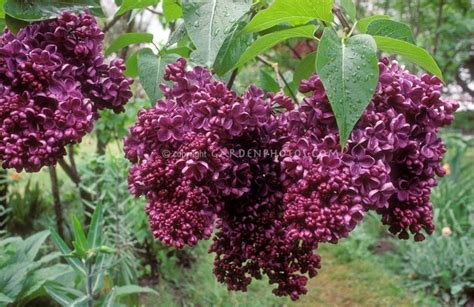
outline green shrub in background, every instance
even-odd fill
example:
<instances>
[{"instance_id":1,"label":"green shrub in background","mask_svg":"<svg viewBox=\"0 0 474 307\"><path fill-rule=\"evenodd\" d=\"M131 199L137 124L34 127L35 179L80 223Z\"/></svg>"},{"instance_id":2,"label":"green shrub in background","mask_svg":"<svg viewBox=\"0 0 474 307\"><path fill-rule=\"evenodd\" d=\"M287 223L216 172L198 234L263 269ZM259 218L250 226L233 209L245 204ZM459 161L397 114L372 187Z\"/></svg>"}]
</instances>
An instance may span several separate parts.
<instances>
[{"instance_id":1,"label":"green shrub in background","mask_svg":"<svg viewBox=\"0 0 474 307\"><path fill-rule=\"evenodd\" d=\"M43 287L45 283L69 285L73 283L74 273L72 269L67 265L59 263L51 264L58 259L61 253L48 253L41 257L40 252L41 247L49 235L49 231L42 231L31 236L25 239L18 237L12 237L0 241L0 306L4 306L8 304L15 306L23 306L46 294Z\"/></svg>"},{"instance_id":2,"label":"green shrub in background","mask_svg":"<svg viewBox=\"0 0 474 307\"><path fill-rule=\"evenodd\" d=\"M126 285L121 285L113 284L110 275L116 265L114 255L117 251L103 244L103 213L102 205L97 205L88 230L87 235L76 216L72 216L72 224L74 236L73 245L75 250L71 250L55 230L51 230L53 240L56 246L62 253L69 265L76 272L79 277L79 281L75 287L68 287L49 282L44 287L45 291L57 302L64 306L75 306L86 305L92 307L95 302L102 306L118 306L117 300L124 298L129 306L137 304L136 297L132 294L143 293L148 293L157 294L153 289L130 284Z\"/></svg>"},{"instance_id":3,"label":"green shrub in background","mask_svg":"<svg viewBox=\"0 0 474 307\"><path fill-rule=\"evenodd\" d=\"M23 189L12 191L9 196L8 203L9 212L6 227L10 233L22 235L26 235L47 227L48 222L54 223L54 221L49 221L47 217L47 213L50 209L48 204L37 181L34 185L29 179Z\"/></svg>"},{"instance_id":4,"label":"green shrub in background","mask_svg":"<svg viewBox=\"0 0 474 307\"><path fill-rule=\"evenodd\" d=\"M455 119L452 125L452 128L458 129L464 133L469 134L474 134L474 111L472 110L468 110L464 111L458 111L456 114Z\"/></svg>"},{"instance_id":5,"label":"green shrub in background","mask_svg":"<svg viewBox=\"0 0 474 307\"><path fill-rule=\"evenodd\" d=\"M406 274L408 278L406 282L414 291L422 290L439 298L441 303L461 306L468 302L468 297L474 293L474 239L466 237L457 238L453 236L444 236L434 235L428 238L424 244L403 244L403 248L406 248L402 255L402 272Z\"/></svg>"}]
</instances>

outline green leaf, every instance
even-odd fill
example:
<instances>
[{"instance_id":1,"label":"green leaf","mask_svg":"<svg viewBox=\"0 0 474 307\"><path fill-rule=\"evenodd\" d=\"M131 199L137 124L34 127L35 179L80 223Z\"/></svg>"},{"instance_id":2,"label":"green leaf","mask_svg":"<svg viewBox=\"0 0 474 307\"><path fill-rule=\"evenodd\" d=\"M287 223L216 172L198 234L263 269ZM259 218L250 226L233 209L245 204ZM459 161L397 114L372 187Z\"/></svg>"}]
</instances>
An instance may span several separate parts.
<instances>
[{"instance_id":1,"label":"green leaf","mask_svg":"<svg viewBox=\"0 0 474 307\"><path fill-rule=\"evenodd\" d=\"M63 264L55 264L55 265L37 270L32 275L28 277L25 284L25 288L24 297L28 297L32 295L37 291L48 281L53 281L62 277L70 274L74 272L69 265Z\"/></svg>"},{"instance_id":2,"label":"green leaf","mask_svg":"<svg viewBox=\"0 0 474 307\"><path fill-rule=\"evenodd\" d=\"M133 44L146 43L151 43L153 40L153 34L147 33L125 33L121 35L110 45L110 47L105 51L105 55L110 55L110 54L119 50L125 47Z\"/></svg>"},{"instance_id":3,"label":"green leaf","mask_svg":"<svg viewBox=\"0 0 474 307\"><path fill-rule=\"evenodd\" d=\"M29 237L23 242L21 246L23 249L27 257L30 261L34 260L41 246L49 235L51 233L47 230L45 230L37 233Z\"/></svg>"},{"instance_id":4,"label":"green leaf","mask_svg":"<svg viewBox=\"0 0 474 307\"><path fill-rule=\"evenodd\" d=\"M158 292L152 289L147 287L143 287L135 285L127 285L125 286L121 286L116 288L115 295L117 297L138 293L146 293L153 294L158 296L159 294Z\"/></svg>"},{"instance_id":5,"label":"green leaf","mask_svg":"<svg viewBox=\"0 0 474 307\"><path fill-rule=\"evenodd\" d=\"M214 64L216 57L228 34L235 22L243 16L251 8L251 0L245 0L235 1L223 0L183 0L182 3L184 22L189 36L196 47L196 59L199 59L200 63L210 67Z\"/></svg>"},{"instance_id":6,"label":"green leaf","mask_svg":"<svg viewBox=\"0 0 474 307\"><path fill-rule=\"evenodd\" d=\"M171 22L179 18L183 15L182 9L178 1L179 0L163 0L163 13L167 21L167 22Z\"/></svg>"},{"instance_id":7,"label":"green leaf","mask_svg":"<svg viewBox=\"0 0 474 307\"><path fill-rule=\"evenodd\" d=\"M16 299L17 295L21 292L25 280L26 280L29 267L27 266L31 263L25 262L17 262L7 266L0 269L0 292L12 298Z\"/></svg>"},{"instance_id":8,"label":"green leaf","mask_svg":"<svg viewBox=\"0 0 474 307\"><path fill-rule=\"evenodd\" d=\"M275 80L274 72L269 72L267 67L261 67L259 71L259 85L264 91L269 92L278 92L280 89L278 84Z\"/></svg>"},{"instance_id":9,"label":"green leaf","mask_svg":"<svg viewBox=\"0 0 474 307\"><path fill-rule=\"evenodd\" d=\"M5 16L4 3L5 5L6 0L0 0L0 18L4 18Z\"/></svg>"},{"instance_id":10,"label":"green leaf","mask_svg":"<svg viewBox=\"0 0 474 307\"><path fill-rule=\"evenodd\" d=\"M286 0L276 0L269 8L259 12L255 16L246 27L245 30L251 32L259 32L261 31L282 23L288 23L294 26L305 24L314 19L319 19L331 23L333 20L332 10L333 4L333 0L294 0L290 1Z\"/></svg>"},{"instance_id":11,"label":"green leaf","mask_svg":"<svg viewBox=\"0 0 474 307\"><path fill-rule=\"evenodd\" d=\"M234 25L225 40L216 58L213 68L216 73L221 76L231 70L234 65L239 59L243 53L250 44L254 36L250 33L242 33L241 30L245 27L246 23L244 19Z\"/></svg>"},{"instance_id":12,"label":"green leaf","mask_svg":"<svg viewBox=\"0 0 474 307\"><path fill-rule=\"evenodd\" d=\"M191 52L191 51L189 48L185 47L178 47L174 48L171 48L166 50L166 54L176 54L182 57L187 58L188 58Z\"/></svg>"},{"instance_id":13,"label":"green leaf","mask_svg":"<svg viewBox=\"0 0 474 307\"><path fill-rule=\"evenodd\" d=\"M164 81L163 77L164 73L165 65L175 62L178 57L176 55L168 54L161 56L157 57L151 49L147 48L139 51L138 56L138 72L141 83L145 91L152 102L154 102L161 98L163 94L160 88L160 84Z\"/></svg>"},{"instance_id":14,"label":"green leaf","mask_svg":"<svg viewBox=\"0 0 474 307\"><path fill-rule=\"evenodd\" d=\"M171 33L165 46L165 48L167 48L179 42L186 34L186 28L184 24L185 23L182 23L178 25L175 30Z\"/></svg>"},{"instance_id":15,"label":"green leaf","mask_svg":"<svg viewBox=\"0 0 474 307\"><path fill-rule=\"evenodd\" d=\"M91 299L90 297L84 294L83 296L79 297L75 300L72 303L71 301L70 307L82 306L86 306L86 303L90 301Z\"/></svg>"},{"instance_id":16,"label":"green leaf","mask_svg":"<svg viewBox=\"0 0 474 307\"><path fill-rule=\"evenodd\" d=\"M50 229L51 235L51 237L56 246L63 254L64 255L70 254L71 250L67 245L61 238L57 232L52 228ZM72 266L74 270L80 274L84 275L86 274L84 266L81 261L75 258L67 257L66 256L66 261Z\"/></svg>"},{"instance_id":17,"label":"green leaf","mask_svg":"<svg viewBox=\"0 0 474 307\"><path fill-rule=\"evenodd\" d=\"M130 55L125 62L126 69L124 72L124 74L125 76L134 78L138 76L138 51Z\"/></svg>"},{"instance_id":18,"label":"green leaf","mask_svg":"<svg viewBox=\"0 0 474 307\"><path fill-rule=\"evenodd\" d=\"M293 78L294 83L298 86L302 79L308 79L315 70L316 54L316 52L311 52L313 53L308 54L305 58L300 61L295 69L294 73Z\"/></svg>"},{"instance_id":19,"label":"green leaf","mask_svg":"<svg viewBox=\"0 0 474 307\"><path fill-rule=\"evenodd\" d=\"M344 10L347 14L351 18L354 20L356 19L357 10L356 9L355 3L351 0L341 0L341 5Z\"/></svg>"},{"instance_id":20,"label":"green leaf","mask_svg":"<svg viewBox=\"0 0 474 307\"><path fill-rule=\"evenodd\" d=\"M7 304L15 302L13 301L15 300L13 300L9 297L2 293L0 293L0 303L4 303Z\"/></svg>"},{"instance_id":21,"label":"green leaf","mask_svg":"<svg viewBox=\"0 0 474 307\"><path fill-rule=\"evenodd\" d=\"M377 51L374 39L369 35L363 34L353 36L343 41L332 28L326 28L319 43L316 64L316 69L325 89L337 121L340 137L341 148L343 148L354 126L357 122L373 96L378 80L378 61L376 51Z\"/></svg>"},{"instance_id":22,"label":"green leaf","mask_svg":"<svg viewBox=\"0 0 474 307\"><path fill-rule=\"evenodd\" d=\"M275 32L259 37L242 55L236 65L234 65L234 68L239 67L259 54L268 49L281 42L291 38L314 38L314 34L316 27L315 25L308 25Z\"/></svg>"},{"instance_id":23,"label":"green leaf","mask_svg":"<svg viewBox=\"0 0 474 307\"><path fill-rule=\"evenodd\" d=\"M122 15L127 12L134 9L141 9L145 8L149 6L154 6L160 1L158 0L123 0L123 1L117 12L116 11L115 16L119 16Z\"/></svg>"},{"instance_id":24,"label":"green leaf","mask_svg":"<svg viewBox=\"0 0 474 307\"><path fill-rule=\"evenodd\" d=\"M44 0L24 1L26 0L7 0L4 6L5 13L13 18L30 22L34 21L51 19L56 17L64 10L79 12L86 10L88 10L100 8L100 5L93 0L56 1Z\"/></svg>"},{"instance_id":25,"label":"green leaf","mask_svg":"<svg viewBox=\"0 0 474 307\"><path fill-rule=\"evenodd\" d=\"M74 289L70 289L63 287L57 285L52 282L47 282L43 287L47 294L58 303L63 306L70 306L77 297L82 297L82 293L78 294L76 290L72 291ZM74 296L72 299L71 296L71 292Z\"/></svg>"},{"instance_id":26,"label":"green leaf","mask_svg":"<svg viewBox=\"0 0 474 307\"><path fill-rule=\"evenodd\" d=\"M395 21L383 19L373 20L368 26L367 29L367 34L375 36L383 36L390 37L396 39L405 41L413 44L415 43L414 39L413 34L410 28L407 24Z\"/></svg>"},{"instance_id":27,"label":"green leaf","mask_svg":"<svg viewBox=\"0 0 474 307\"><path fill-rule=\"evenodd\" d=\"M76 248L78 253L82 254L86 252L90 247L88 243L82 226L80 222L77 217L73 215L71 218L74 236L74 239L73 244L74 244Z\"/></svg>"},{"instance_id":28,"label":"green leaf","mask_svg":"<svg viewBox=\"0 0 474 307\"><path fill-rule=\"evenodd\" d=\"M8 15L5 16L5 21L6 25L10 31L11 32L14 34L17 34L20 29L28 25L29 23L25 21L14 18Z\"/></svg>"},{"instance_id":29,"label":"green leaf","mask_svg":"<svg viewBox=\"0 0 474 307\"><path fill-rule=\"evenodd\" d=\"M367 33L367 29L369 24L374 21L377 20L386 20L390 19L390 17L386 15L375 15L371 16L364 18L361 19L357 22L356 27L361 33Z\"/></svg>"},{"instance_id":30,"label":"green leaf","mask_svg":"<svg viewBox=\"0 0 474 307\"><path fill-rule=\"evenodd\" d=\"M374 36L374 39L377 44L378 48L384 51L391 53L397 54L402 56L409 61L414 63L418 65L427 71L435 75L443 81L442 73L436 62L430 54L424 49L404 41L382 36Z\"/></svg>"},{"instance_id":31,"label":"green leaf","mask_svg":"<svg viewBox=\"0 0 474 307\"><path fill-rule=\"evenodd\" d=\"M106 307L113 307L114 305L115 300L116 296L116 287L114 287L106 297L104 300L103 306Z\"/></svg>"},{"instance_id":32,"label":"green leaf","mask_svg":"<svg viewBox=\"0 0 474 307\"><path fill-rule=\"evenodd\" d=\"M89 226L87 239L88 245L91 248L97 248L101 245L102 231L102 221L103 213L102 204L98 204L95 209L94 213L93 213L90 226Z\"/></svg>"}]
</instances>

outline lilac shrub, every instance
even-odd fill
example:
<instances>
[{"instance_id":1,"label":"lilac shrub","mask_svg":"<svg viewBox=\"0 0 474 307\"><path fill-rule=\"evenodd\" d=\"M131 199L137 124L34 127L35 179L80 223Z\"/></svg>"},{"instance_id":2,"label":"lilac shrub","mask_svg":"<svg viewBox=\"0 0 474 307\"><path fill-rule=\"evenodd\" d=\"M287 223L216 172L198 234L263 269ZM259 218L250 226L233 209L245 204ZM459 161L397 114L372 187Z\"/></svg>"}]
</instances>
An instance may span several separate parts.
<instances>
[{"instance_id":1,"label":"lilac shrub","mask_svg":"<svg viewBox=\"0 0 474 307\"><path fill-rule=\"evenodd\" d=\"M4 168L14 168L18 171L37 172L44 166L52 166L65 155L65 145L79 143L83 136L92 130L94 121L98 119L100 110L110 109L117 113L124 111L124 105L132 95L130 89L131 79L125 78L123 72L125 68L122 60L115 60L107 64L103 55L102 44L104 35L93 16L86 12L78 15L64 11L57 19L32 23L22 29L15 35L6 30L0 38L0 158Z\"/></svg>"},{"instance_id":2,"label":"lilac shrub","mask_svg":"<svg viewBox=\"0 0 474 307\"><path fill-rule=\"evenodd\" d=\"M252 85L241 97L227 89L224 83L212 80L211 73L199 66L187 71L184 58L166 67L165 76L173 85L161 85L165 97L151 108L140 111L130 136L125 139L125 155L133 164L129 171L129 188L135 196L144 195L148 201L146 208L154 236L166 243L180 248L214 236L210 251L215 253L214 272L219 281L227 284L229 289L245 291L253 278L260 280L264 274L276 286L275 295L288 295L294 300L307 291L305 286L309 278L314 277L320 267L320 257L315 253L319 243L335 243L349 234L363 218L367 211L373 210L382 216L382 222L390 226L390 231L405 240L411 233L417 241L425 239L422 232L430 234L434 228L429 194L436 181L435 177L445 174L440 162L445 149L437 134L439 128L451 122L458 103L440 99L441 81L425 74L420 79L385 59L379 63L380 79L375 95L353 131L343 151L340 147L336 121L321 81L316 75L301 83L300 91L311 94L297 108L283 93L264 95L263 91Z\"/></svg>"}]
</instances>

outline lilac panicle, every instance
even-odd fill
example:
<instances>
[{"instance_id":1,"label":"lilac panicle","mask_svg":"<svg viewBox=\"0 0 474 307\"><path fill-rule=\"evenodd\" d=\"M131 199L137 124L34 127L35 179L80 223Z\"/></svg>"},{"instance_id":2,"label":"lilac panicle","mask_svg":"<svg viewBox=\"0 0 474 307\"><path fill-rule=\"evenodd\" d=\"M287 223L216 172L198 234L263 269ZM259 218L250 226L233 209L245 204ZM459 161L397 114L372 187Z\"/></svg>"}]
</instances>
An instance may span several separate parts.
<instances>
[{"instance_id":1,"label":"lilac panicle","mask_svg":"<svg viewBox=\"0 0 474 307\"><path fill-rule=\"evenodd\" d=\"M105 63L102 47L104 36L93 16L86 12L78 15L64 11L57 19L35 22L23 28L15 35L6 30L0 38L0 121L0 158L4 168L14 168L19 172L23 170L30 172L39 171L41 167L54 165L65 153L65 146L79 142L93 127L94 120L98 119L100 110L108 108L118 112L124 111L124 105L132 95L130 89L131 79L125 78L123 72L125 68L122 60L114 60L109 64Z\"/></svg>"},{"instance_id":2,"label":"lilac panicle","mask_svg":"<svg viewBox=\"0 0 474 307\"><path fill-rule=\"evenodd\" d=\"M135 196L145 195L148 203L146 208L153 234L163 242L180 248L214 236L210 251L215 253L214 273L219 281L227 284L229 290L245 291L252 280L266 275L270 283L278 286L272 291L277 295L288 295L294 300L308 291L305 287L308 279L315 276L320 266L320 257L315 253L319 243L327 242L334 243L348 235L364 217L367 211L373 210L382 216L382 222L390 226L389 230L404 240L412 233L416 241L424 240L423 232L430 234L434 228L429 194L436 181L435 176L442 176L444 172L440 164L445 148L437 134L440 127L449 124L458 105L454 102L440 98L441 83L437 78L426 75L418 78L385 59L379 63L380 79L375 95L353 131L344 150L340 152L339 137L335 119L321 81L316 75L301 83L300 91L311 94L297 107L281 92L265 96L262 90L252 85L241 97L227 89L224 83L212 80L210 72L199 66L187 71L185 59L179 59L176 63L166 66L165 78L173 84L160 86L166 97L150 108L141 110L125 141L125 155L133 164L129 171L129 188ZM268 156L262 152L278 153Z\"/></svg>"}]
</instances>

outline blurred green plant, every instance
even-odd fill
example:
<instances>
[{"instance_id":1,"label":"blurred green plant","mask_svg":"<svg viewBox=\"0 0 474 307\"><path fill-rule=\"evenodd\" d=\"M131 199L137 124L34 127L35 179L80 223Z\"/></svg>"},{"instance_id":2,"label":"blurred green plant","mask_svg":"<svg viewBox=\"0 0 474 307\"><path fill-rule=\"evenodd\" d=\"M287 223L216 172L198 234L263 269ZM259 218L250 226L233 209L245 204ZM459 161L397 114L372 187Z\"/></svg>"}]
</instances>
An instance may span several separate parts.
<instances>
[{"instance_id":1,"label":"blurred green plant","mask_svg":"<svg viewBox=\"0 0 474 307\"><path fill-rule=\"evenodd\" d=\"M474 234L474 166L472 162L472 158L468 156L470 151L474 147L472 142L474 138L451 132L444 135L444 137L448 151L444 161L447 172L446 176L439 180L438 186L432 190L431 200L433 204L435 223L438 228L438 232L447 226L455 236L465 236Z\"/></svg>"},{"instance_id":2,"label":"blurred green plant","mask_svg":"<svg viewBox=\"0 0 474 307\"><path fill-rule=\"evenodd\" d=\"M48 211L48 206L38 182L33 185L29 179L23 189L24 190L17 190L10 192L8 202L9 213L8 216L8 221L6 227L9 233L23 235L29 234L42 228L47 222L45 215Z\"/></svg>"},{"instance_id":3,"label":"blurred green plant","mask_svg":"<svg viewBox=\"0 0 474 307\"><path fill-rule=\"evenodd\" d=\"M138 293L145 293L158 294L152 289L135 285L113 285L110 276L110 272L116 264L114 256L117 251L109 246L103 244L103 213L102 204L96 206L87 234L76 216L71 217L74 238L73 243L74 248L72 251L53 228L51 230L52 238L56 246L61 252L70 266L71 266L80 278L78 286L82 286L82 290L53 283L46 283L44 286L45 291L58 303L64 306L74 306L83 305L92 306L96 303L102 306L119 306L115 302L121 299L131 300L137 303L137 298L133 296ZM132 302L128 301L128 305L133 304Z\"/></svg>"},{"instance_id":4,"label":"blurred green plant","mask_svg":"<svg viewBox=\"0 0 474 307\"><path fill-rule=\"evenodd\" d=\"M468 302L468 297L473 295L474 287L474 251L472 248L474 245L474 238L465 237L457 238L453 236L446 236L434 235L421 244L411 243L403 253L402 272L408 276L407 283L410 288L415 291L422 290L439 298L441 303L448 304L454 306L462 306Z\"/></svg>"},{"instance_id":5,"label":"blurred green plant","mask_svg":"<svg viewBox=\"0 0 474 307\"><path fill-rule=\"evenodd\" d=\"M31 302L37 298L46 294L42 286L47 282L54 284L71 284L74 276L73 270L67 265L59 263L50 264L60 256L60 253L48 253L41 257L39 257L41 247L49 235L49 231L41 231L23 240L21 237L12 237L0 241L0 306L10 304L14 306L24 306Z\"/></svg>"}]
</instances>

